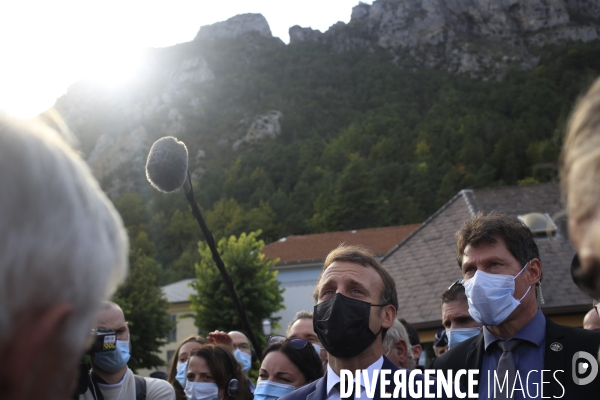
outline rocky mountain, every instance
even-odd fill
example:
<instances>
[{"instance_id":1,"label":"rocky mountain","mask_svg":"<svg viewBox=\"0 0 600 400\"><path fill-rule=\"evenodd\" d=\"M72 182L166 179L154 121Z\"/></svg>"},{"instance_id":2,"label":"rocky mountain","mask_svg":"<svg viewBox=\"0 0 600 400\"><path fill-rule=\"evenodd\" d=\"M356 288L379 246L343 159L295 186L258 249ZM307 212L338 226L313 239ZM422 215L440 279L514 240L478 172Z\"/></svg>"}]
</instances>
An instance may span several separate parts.
<instances>
[{"instance_id":1,"label":"rocky mountain","mask_svg":"<svg viewBox=\"0 0 600 400\"><path fill-rule=\"evenodd\" d=\"M224 42L252 43L257 38L256 46L281 48L286 46L281 40L273 37L266 19L261 14L243 14L215 24L201 27L194 41L167 49L151 49L147 50L145 66L136 78L117 91L92 82L82 81L71 86L66 94L57 100L55 106L72 130L80 137L82 148L95 175L103 184L106 191L114 198L125 192L133 190L145 184L143 173L145 158L153 141L160 137L170 135L185 136L189 129L190 119L206 119L207 91L215 90L215 74L207 62L203 49L219 46ZM279 123L280 111L272 110L254 114L250 110L245 110L233 138L223 136L220 143L237 148L240 144L277 136L281 129ZM200 148L196 154L192 154L192 165L199 164L205 152ZM193 177L201 176L203 168L196 165L196 169L191 171Z\"/></svg>"},{"instance_id":2,"label":"rocky mountain","mask_svg":"<svg viewBox=\"0 0 600 400\"><path fill-rule=\"evenodd\" d=\"M287 193L294 190L301 169L270 171L275 163L263 154L253 154L252 146L271 142L293 147L298 140L319 143L318 154L347 127L379 114L379 110L397 103L397 109L380 111L406 122L407 136L400 140L403 157L412 163L412 146L424 143L415 154L428 154L429 147L418 124L444 93L431 82L453 82L451 76L475 78L475 82L494 81L515 70L532 70L540 64L543 53L549 49L597 41L600 27L600 2L589 0L377 0L371 5L361 3L353 8L350 23L336 23L326 33L297 26L290 28L290 45L274 37L265 18L259 14L244 14L200 29L194 40L168 48L147 50L145 68L124 87L110 88L91 82L77 82L54 105L81 140L81 148L94 172L112 198L147 187L144 174L145 159L153 140L170 134L185 140L191 150L190 166L193 179L202 180L207 169L223 171L211 176L215 188L245 176L243 193L255 202L277 190ZM236 170L235 162L246 153L266 164L255 171ZM252 197L252 182L267 175L269 183ZM309 156L295 148L290 163ZM486 128L486 140L497 140L492 128ZM277 179L286 174L292 177L282 187ZM207 195L206 205L210 206L216 199ZM376 151L386 152L388 143ZM410 105L402 96L412 96ZM422 82L421 86L412 87L413 82ZM312 207L312 197L304 203Z\"/></svg>"},{"instance_id":3,"label":"rocky mountain","mask_svg":"<svg viewBox=\"0 0 600 400\"><path fill-rule=\"evenodd\" d=\"M600 25L600 2L592 0L377 0L371 5L362 3L353 8L349 24L338 23L324 33L312 29L295 26L290 29L290 44L308 41L327 43L337 51L343 51L354 48L369 50L380 48L387 50L392 56L395 63L416 68L427 67L443 69L452 73L466 73L471 76L487 78L500 76L509 68L532 69L538 64L540 48L550 45L563 45L569 42L579 41L588 42L598 39Z\"/></svg>"},{"instance_id":4,"label":"rocky mountain","mask_svg":"<svg viewBox=\"0 0 600 400\"><path fill-rule=\"evenodd\" d=\"M207 40L234 39L252 34L256 34L269 38L273 36L267 21L261 14L241 14L233 17L225 21L206 26L201 27L194 40Z\"/></svg>"}]
</instances>

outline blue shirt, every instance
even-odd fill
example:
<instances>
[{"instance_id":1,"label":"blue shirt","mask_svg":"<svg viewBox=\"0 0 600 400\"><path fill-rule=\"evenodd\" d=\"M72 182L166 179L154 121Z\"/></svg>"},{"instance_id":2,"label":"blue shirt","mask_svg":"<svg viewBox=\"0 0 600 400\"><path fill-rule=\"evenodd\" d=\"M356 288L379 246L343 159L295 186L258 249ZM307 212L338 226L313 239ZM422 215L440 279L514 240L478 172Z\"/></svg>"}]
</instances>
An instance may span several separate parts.
<instances>
[{"instance_id":1,"label":"blue shirt","mask_svg":"<svg viewBox=\"0 0 600 400\"><path fill-rule=\"evenodd\" d=\"M511 339L517 338L522 340L521 344L514 350L513 355L518 374L516 381L514 393L514 399L541 398L542 371L544 367L544 355L546 328L546 319L539 308L537 314L522 328ZM494 399L493 389L494 377L502 351L495 342L505 339L493 335L485 327L483 331L485 351L479 377L479 399ZM543 378L544 382L552 379L551 373L545 372Z\"/></svg>"}]
</instances>

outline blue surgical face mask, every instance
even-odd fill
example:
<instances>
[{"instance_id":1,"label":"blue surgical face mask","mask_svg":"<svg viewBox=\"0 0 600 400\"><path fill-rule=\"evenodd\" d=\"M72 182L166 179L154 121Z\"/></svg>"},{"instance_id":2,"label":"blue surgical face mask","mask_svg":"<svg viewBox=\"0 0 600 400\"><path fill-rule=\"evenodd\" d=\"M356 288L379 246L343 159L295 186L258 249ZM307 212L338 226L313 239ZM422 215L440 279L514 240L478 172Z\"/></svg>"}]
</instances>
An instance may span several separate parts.
<instances>
[{"instance_id":1,"label":"blue surgical face mask","mask_svg":"<svg viewBox=\"0 0 600 400\"><path fill-rule=\"evenodd\" d=\"M93 361L94 364L104 371L111 373L118 371L126 365L130 358L130 353L129 340L116 340L116 349L113 351L108 351L94 354Z\"/></svg>"},{"instance_id":2,"label":"blue surgical face mask","mask_svg":"<svg viewBox=\"0 0 600 400\"><path fill-rule=\"evenodd\" d=\"M469 312L474 319L479 323L485 326L497 326L504 322L513 311L520 305L520 301L526 296L531 288L531 285L524 295L518 300L514 298L515 286L515 280L525 269L529 263L527 263L516 276L499 274L492 274L477 270L473 277L463 282L469 306Z\"/></svg>"},{"instance_id":3,"label":"blue surgical face mask","mask_svg":"<svg viewBox=\"0 0 600 400\"><path fill-rule=\"evenodd\" d=\"M267 380L259 380L255 389L254 394L254 400L275 400L295 390L295 386L283 384Z\"/></svg>"},{"instance_id":4,"label":"blue surgical face mask","mask_svg":"<svg viewBox=\"0 0 600 400\"><path fill-rule=\"evenodd\" d=\"M218 400L218 388L216 383L206 382L198 382L186 381L185 392L188 400Z\"/></svg>"},{"instance_id":5,"label":"blue surgical face mask","mask_svg":"<svg viewBox=\"0 0 600 400\"><path fill-rule=\"evenodd\" d=\"M451 328L447 330L448 344L448 349L449 349L461 342L462 342L472 337L477 335L481 332L481 328L477 327L473 327L471 328Z\"/></svg>"},{"instance_id":6,"label":"blue surgical face mask","mask_svg":"<svg viewBox=\"0 0 600 400\"><path fill-rule=\"evenodd\" d=\"M235 358L241 366L242 368L242 372L245 373L249 371L251 367L251 355L248 354L244 352L239 349L235 349L234 354Z\"/></svg>"},{"instance_id":7,"label":"blue surgical face mask","mask_svg":"<svg viewBox=\"0 0 600 400\"><path fill-rule=\"evenodd\" d=\"M187 371L188 361L184 361L186 362L177 365L177 373L175 378L177 382L181 385L182 389L186 387L187 379L186 380Z\"/></svg>"}]
</instances>

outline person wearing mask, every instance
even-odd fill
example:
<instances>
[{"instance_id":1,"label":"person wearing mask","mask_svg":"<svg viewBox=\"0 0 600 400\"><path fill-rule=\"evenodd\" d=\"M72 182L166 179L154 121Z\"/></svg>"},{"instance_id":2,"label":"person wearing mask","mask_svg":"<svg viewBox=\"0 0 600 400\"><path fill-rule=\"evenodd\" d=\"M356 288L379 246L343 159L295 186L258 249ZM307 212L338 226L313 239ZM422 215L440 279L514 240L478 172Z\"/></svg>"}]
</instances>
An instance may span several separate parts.
<instances>
[{"instance_id":1,"label":"person wearing mask","mask_svg":"<svg viewBox=\"0 0 600 400\"><path fill-rule=\"evenodd\" d=\"M313 315L314 328L323 346L327 351L329 363L324 376L284 396L284 400L299 400L303 399L320 400L337 400L341 398L340 376L341 370L362 370L368 380L373 380L376 371L387 370L393 375L399 369L384 356L383 342L388 330L394 324L398 302L394 279L371 252L359 246L351 246L342 244L327 256L313 295L316 304ZM379 388L379 378L375 387L375 399L379 399L382 392L393 392L396 386L394 380ZM417 373L411 381L413 392L424 386L423 375ZM437 383L433 378L428 388L435 392ZM408 398L412 398L408 392Z\"/></svg>"},{"instance_id":2,"label":"person wearing mask","mask_svg":"<svg viewBox=\"0 0 600 400\"><path fill-rule=\"evenodd\" d=\"M416 365L411 347L409 338L405 328L400 321L396 319L391 327L387 332L383 342L384 355L396 366L410 370L415 369Z\"/></svg>"},{"instance_id":3,"label":"person wearing mask","mask_svg":"<svg viewBox=\"0 0 600 400\"><path fill-rule=\"evenodd\" d=\"M600 378L584 384L572 377L581 372L575 366L585 352L590 356L587 362L594 362L600 345L600 333L559 325L546 318L538 306L536 298L541 296L540 282L542 277L542 264L533 232L518 219L502 213L492 212L486 215L480 212L463 224L457 233L457 261L463 275L463 284L469 305L469 312L474 319L483 325L482 333L455 346L432 362L432 368L443 371L478 370L478 384L475 390L480 399L494 398L494 394L516 399L536 397L541 398L541 393L546 398L585 399L596 398L600 390ZM543 370L556 372L553 376L544 375ZM466 387L467 378L460 377L460 383Z\"/></svg>"},{"instance_id":4,"label":"person wearing mask","mask_svg":"<svg viewBox=\"0 0 600 400\"><path fill-rule=\"evenodd\" d=\"M322 361L323 371L325 371L327 367L327 353L320 342L313 328L313 312L303 310L296 313L295 317L288 325L286 333L286 337L295 337L307 340L308 341L313 344Z\"/></svg>"},{"instance_id":5,"label":"person wearing mask","mask_svg":"<svg viewBox=\"0 0 600 400\"><path fill-rule=\"evenodd\" d=\"M193 350L195 350L206 344L210 343L208 340L200 336L192 335L183 340L178 346L172 358L167 376L167 381L173 386L178 400L187 398L184 390L186 385L187 379L186 375L189 356Z\"/></svg>"},{"instance_id":6,"label":"person wearing mask","mask_svg":"<svg viewBox=\"0 0 600 400\"><path fill-rule=\"evenodd\" d=\"M238 362L228 348L222 345L207 344L195 350L190 355L186 375L187 380L186 383L185 392L189 400L250 400L252 396L248 388L245 377Z\"/></svg>"},{"instance_id":7,"label":"person wearing mask","mask_svg":"<svg viewBox=\"0 0 600 400\"><path fill-rule=\"evenodd\" d=\"M130 333L122 310L117 304L110 302L105 302L97 318L96 324L98 329L103 329L116 332L116 350L92 354L90 358L92 366L88 379L88 388L86 392L79 396L79 400L136 400L140 390L145 391L145 400L175 400L175 393L173 387L166 381L159 379L137 377L127 366L130 356Z\"/></svg>"},{"instance_id":8,"label":"person wearing mask","mask_svg":"<svg viewBox=\"0 0 600 400\"><path fill-rule=\"evenodd\" d=\"M290 393L294 390L323 376L321 360L316 351L314 345L304 339L298 338L286 338L282 336L276 336L269 339L268 346L264 351L256 389L254 395L254 400L275 400L284 395Z\"/></svg>"},{"instance_id":9,"label":"person wearing mask","mask_svg":"<svg viewBox=\"0 0 600 400\"><path fill-rule=\"evenodd\" d=\"M448 344L448 349L465 340L478 335L481 331L481 324L474 320L470 314L464 287L459 279L453 283L441 296L441 303L442 323L446 331Z\"/></svg>"},{"instance_id":10,"label":"person wearing mask","mask_svg":"<svg viewBox=\"0 0 600 400\"><path fill-rule=\"evenodd\" d=\"M0 394L0 399L21 400L37 399L54 400L66 399L72 394L79 364L87 345L94 319L103 299L109 298L126 277L128 268L128 239L122 220L109 199L105 195L85 162L56 131L39 121L18 120L0 111L0 227Z\"/></svg>"},{"instance_id":11,"label":"person wearing mask","mask_svg":"<svg viewBox=\"0 0 600 400\"><path fill-rule=\"evenodd\" d=\"M228 334L232 341L231 345L232 347L234 356L239 363L245 376L248 378L248 384L251 393L254 392L255 387L251 380L248 377L248 374L256 357L255 356L249 339L245 333L238 331L230 331Z\"/></svg>"}]
</instances>

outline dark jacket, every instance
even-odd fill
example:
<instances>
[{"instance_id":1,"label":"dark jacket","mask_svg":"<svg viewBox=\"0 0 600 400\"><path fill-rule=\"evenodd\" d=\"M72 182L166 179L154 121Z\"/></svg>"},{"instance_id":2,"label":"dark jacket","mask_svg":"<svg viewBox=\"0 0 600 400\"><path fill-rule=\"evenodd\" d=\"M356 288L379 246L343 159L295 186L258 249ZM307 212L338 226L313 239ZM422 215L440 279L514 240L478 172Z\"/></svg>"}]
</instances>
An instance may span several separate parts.
<instances>
[{"instance_id":1,"label":"dark jacket","mask_svg":"<svg viewBox=\"0 0 600 400\"><path fill-rule=\"evenodd\" d=\"M575 385L572 375L574 354L579 351L584 351L592 355L596 360L600 346L600 333L556 324L546 317L546 329L544 363L544 370L558 371L563 369L564 373L555 374L558 381L549 373L548 383L544 383L544 397L570 399L595 399L600 398L600 375L588 385ZM480 369L482 365L485 349L483 333L480 334L457 345L432 362L432 368L441 370ZM460 380L463 387L466 387L466 376ZM479 390L478 386L473 389L476 394Z\"/></svg>"},{"instance_id":2,"label":"dark jacket","mask_svg":"<svg viewBox=\"0 0 600 400\"><path fill-rule=\"evenodd\" d=\"M327 397L327 372L323 377L304 386L280 398L279 400L325 400ZM382 369L392 370L392 376L394 372L400 369L396 366L384 356L383 359ZM386 392L393 394L395 387L393 380L393 378L388 378L392 383L386 387ZM380 400L380 388L378 382L373 400ZM355 399L357 400L362 399L366 400L367 398L364 391L363 391L360 398ZM415 381L419 380L423 381L423 375L418 375ZM407 389L407 395L406 399L414 399L409 394ZM447 397L440 397L443 399L447 399Z\"/></svg>"}]
</instances>

